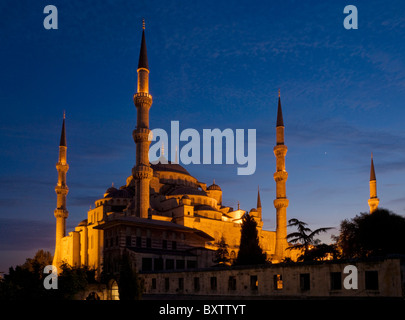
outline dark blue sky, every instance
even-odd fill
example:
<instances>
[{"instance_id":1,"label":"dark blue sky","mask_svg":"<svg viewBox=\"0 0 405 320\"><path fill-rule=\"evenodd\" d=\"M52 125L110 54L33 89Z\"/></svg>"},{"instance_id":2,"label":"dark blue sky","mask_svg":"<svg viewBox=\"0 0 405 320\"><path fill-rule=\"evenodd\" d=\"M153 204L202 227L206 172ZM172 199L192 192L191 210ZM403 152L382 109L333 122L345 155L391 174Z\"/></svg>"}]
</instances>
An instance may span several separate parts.
<instances>
[{"instance_id":1,"label":"dark blue sky","mask_svg":"<svg viewBox=\"0 0 405 320\"><path fill-rule=\"evenodd\" d=\"M150 114L150 127L170 130L170 120L180 120L180 129L257 129L257 169L253 176L236 176L236 165L190 165L185 168L201 181L211 183L214 178L223 190L223 202L236 208L238 199L242 209L248 210L256 205L257 186L260 186L265 227L275 230L275 208L274 155L277 90L281 90L287 150L286 165L288 173L287 195L290 200L287 217L305 221L313 228L330 226L337 227L342 220L368 210L370 153L374 153L380 205L402 215L405 210L405 107L405 3L398 1L234 1L43 1L1 0L0 5L0 149L0 271L6 271L9 266L22 263L40 247L53 252L56 197L54 189L57 179L56 165L63 109L66 113L68 153L68 231L87 216L87 211L112 183L119 187L130 174L135 160L135 145L131 136L136 122L136 112L132 99L136 86L136 72L141 35L142 18L146 18L146 35L150 72L150 91L154 99ZM347 4L358 6L359 30L345 30L343 9ZM58 30L45 30L43 8L51 3L58 8Z\"/></svg>"}]
</instances>

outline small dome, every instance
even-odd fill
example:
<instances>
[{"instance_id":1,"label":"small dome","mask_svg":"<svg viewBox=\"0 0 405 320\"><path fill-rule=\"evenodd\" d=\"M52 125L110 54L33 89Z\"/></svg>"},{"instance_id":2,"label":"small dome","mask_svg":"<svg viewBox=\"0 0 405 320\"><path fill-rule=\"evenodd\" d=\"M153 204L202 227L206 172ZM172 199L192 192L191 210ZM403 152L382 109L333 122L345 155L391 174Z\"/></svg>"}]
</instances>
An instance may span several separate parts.
<instances>
[{"instance_id":1,"label":"small dome","mask_svg":"<svg viewBox=\"0 0 405 320\"><path fill-rule=\"evenodd\" d=\"M184 195L183 194L182 199L189 199L191 198L187 195Z\"/></svg>"},{"instance_id":2,"label":"small dome","mask_svg":"<svg viewBox=\"0 0 405 320\"><path fill-rule=\"evenodd\" d=\"M117 191L117 189L116 188L112 186L113 187L108 188L106 191L107 195L109 193L113 193Z\"/></svg>"},{"instance_id":3,"label":"small dome","mask_svg":"<svg viewBox=\"0 0 405 320\"><path fill-rule=\"evenodd\" d=\"M220 185L215 184L215 180L214 178L213 184L208 187L207 190L217 190L222 191L220 187L218 186Z\"/></svg>"},{"instance_id":4,"label":"small dome","mask_svg":"<svg viewBox=\"0 0 405 320\"><path fill-rule=\"evenodd\" d=\"M77 226L79 227L82 226L87 226L87 219L82 220Z\"/></svg>"},{"instance_id":5,"label":"small dome","mask_svg":"<svg viewBox=\"0 0 405 320\"><path fill-rule=\"evenodd\" d=\"M249 211L252 212L258 212L256 208L253 208Z\"/></svg>"}]
</instances>

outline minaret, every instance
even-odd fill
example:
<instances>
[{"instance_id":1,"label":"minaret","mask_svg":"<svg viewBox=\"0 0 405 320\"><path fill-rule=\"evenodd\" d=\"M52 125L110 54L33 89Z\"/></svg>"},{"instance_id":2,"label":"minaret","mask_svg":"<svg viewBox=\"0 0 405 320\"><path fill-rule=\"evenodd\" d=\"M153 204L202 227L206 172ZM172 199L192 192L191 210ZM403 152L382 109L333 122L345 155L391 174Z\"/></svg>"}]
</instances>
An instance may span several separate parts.
<instances>
[{"instance_id":1,"label":"minaret","mask_svg":"<svg viewBox=\"0 0 405 320\"><path fill-rule=\"evenodd\" d=\"M369 184L370 188L370 198L368 202L370 209L370 213L372 213L377 210L379 202L379 200L377 196L377 184L374 166L373 159L373 154L371 154L371 159L370 178Z\"/></svg>"},{"instance_id":2,"label":"minaret","mask_svg":"<svg viewBox=\"0 0 405 320\"><path fill-rule=\"evenodd\" d=\"M257 213L259 221L262 221L262 207L261 203L260 194L259 188L258 186L257 202L257 209L258 215Z\"/></svg>"},{"instance_id":3,"label":"minaret","mask_svg":"<svg viewBox=\"0 0 405 320\"><path fill-rule=\"evenodd\" d=\"M54 212L56 219L56 231L55 252L53 260L53 266L59 267L62 261L61 252L61 239L65 236L66 230L66 220L68 216L68 212L66 208L66 197L69 190L66 184L66 174L70 166L67 163L67 148L65 126L65 113L63 119L62 129L59 148L59 158L56 167L58 174L58 181L56 186L55 191L57 195L57 206Z\"/></svg>"},{"instance_id":4,"label":"minaret","mask_svg":"<svg viewBox=\"0 0 405 320\"><path fill-rule=\"evenodd\" d=\"M149 70L145 37L145 23L143 19L143 27L141 45L137 72L138 76L137 83L137 92L133 97L135 106L137 110L137 123L136 128L133 132L133 138L136 145L136 165L132 170L132 174L135 181L135 210L134 214L139 217L148 218L148 213L150 205L150 199L149 182L153 175L153 171L150 166L149 159L149 147L150 143L149 136L151 132L149 129L149 110L152 104L152 97L149 93Z\"/></svg>"},{"instance_id":5,"label":"minaret","mask_svg":"<svg viewBox=\"0 0 405 320\"><path fill-rule=\"evenodd\" d=\"M280 261L284 258L286 249L288 245L286 240L287 234L287 216L286 212L289 202L286 196L286 183L288 176L288 174L285 168L285 157L288 149L284 142L284 127L281 104L280 91L279 92L278 105L276 129L276 145L274 148L274 152L276 159L276 171L274 174L274 179L276 183L276 198L274 201L274 205L276 209L276 236L275 259Z\"/></svg>"}]
</instances>

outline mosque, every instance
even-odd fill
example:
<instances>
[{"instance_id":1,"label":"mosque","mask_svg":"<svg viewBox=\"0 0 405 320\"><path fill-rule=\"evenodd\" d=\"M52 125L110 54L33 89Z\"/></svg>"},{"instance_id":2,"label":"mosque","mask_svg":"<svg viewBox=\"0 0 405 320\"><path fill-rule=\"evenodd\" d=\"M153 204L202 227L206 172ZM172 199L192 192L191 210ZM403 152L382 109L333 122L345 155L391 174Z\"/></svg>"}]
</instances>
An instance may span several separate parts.
<instances>
[{"instance_id":1,"label":"mosque","mask_svg":"<svg viewBox=\"0 0 405 320\"><path fill-rule=\"evenodd\" d=\"M137 90L133 98L137 113L136 127L132 134L136 147L136 162L124 186L117 188L113 186L107 189L103 197L95 201L95 207L87 212L87 218L80 222L73 231L66 234L66 221L68 214L66 198L69 190L67 186L67 174L69 167L67 160L67 146L65 116L63 120L59 149L59 159L57 163L58 181L55 190L57 197L57 207L54 212L56 219L56 239L53 265L58 266L65 262L73 266L87 266L95 269L99 276L102 272L113 274L118 272L120 258L124 251L129 253L134 267L139 271L186 270L209 267L214 264L215 252L221 239L225 239L231 259L236 259L238 252L242 217L246 214L252 215L257 223L260 245L270 261L279 262L286 258L296 259L297 252L287 249L287 209L289 202L286 195L286 183L288 176L285 164L285 158L288 150L284 140L284 125L280 94L278 98L276 129L276 143L274 150L276 161L276 170L274 174L276 189L274 204L276 211L276 231L263 230L262 209L259 189L257 195L257 206L248 211L223 205L221 187L214 182L210 185L200 181L179 164L165 159L153 164L149 160L150 131L149 124L149 113L153 100L149 90L149 71L145 34L145 26L143 26L137 76ZM370 180L370 212L376 210L378 203L374 166L372 158Z\"/></svg>"}]
</instances>

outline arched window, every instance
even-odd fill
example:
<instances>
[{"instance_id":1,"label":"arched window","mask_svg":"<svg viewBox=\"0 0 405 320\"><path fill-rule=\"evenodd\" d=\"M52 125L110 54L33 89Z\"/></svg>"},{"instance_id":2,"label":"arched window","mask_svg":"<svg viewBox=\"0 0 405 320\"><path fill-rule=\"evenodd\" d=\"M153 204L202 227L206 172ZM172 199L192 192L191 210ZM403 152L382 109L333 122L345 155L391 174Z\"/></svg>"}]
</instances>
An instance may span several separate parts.
<instances>
[{"instance_id":1,"label":"arched window","mask_svg":"<svg viewBox=\"0 0 405 320\"><path fill-rule=\"evenodd\" d=\"M111 300L119 300L119 294L117 281L113 280L113 282L111 284L111 296L110 294Z\"/></svg>"}]
</instances>

